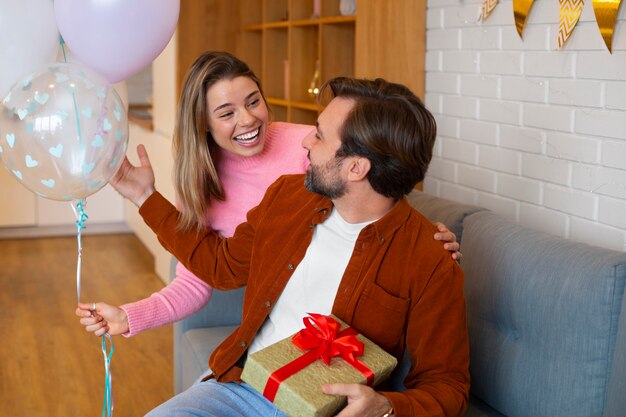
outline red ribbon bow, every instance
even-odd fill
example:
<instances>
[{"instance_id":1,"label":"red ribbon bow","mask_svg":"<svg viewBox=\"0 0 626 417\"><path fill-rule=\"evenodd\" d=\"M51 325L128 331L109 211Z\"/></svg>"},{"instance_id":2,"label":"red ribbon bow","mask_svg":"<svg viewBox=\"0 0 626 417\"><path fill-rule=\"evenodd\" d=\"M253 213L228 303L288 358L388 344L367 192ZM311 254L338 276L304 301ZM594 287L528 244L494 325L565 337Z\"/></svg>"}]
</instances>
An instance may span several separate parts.
<instances>
[{"instance_id":1,"label":"red ribbon bow","mask_svg":"<svg viewBox=\"0 0 626 417\"><path fill-rule=\"evenodd\" d=\"M341 325L331 317L312 313L307 317L303 318L305 328L293 336L292 341L299 348L307 351L305 354L280 368L271 374L264 390L263 395L273 402L280 383L301 370L316 360L321 358L328 366L332 357L340 357L359 371L366 377L368 386L372 384L374 379L374 374L368 367L356 358L364 354L364 344L356 338L357 332L350 327L340 331Z\"/></svg>"}]
</instances>

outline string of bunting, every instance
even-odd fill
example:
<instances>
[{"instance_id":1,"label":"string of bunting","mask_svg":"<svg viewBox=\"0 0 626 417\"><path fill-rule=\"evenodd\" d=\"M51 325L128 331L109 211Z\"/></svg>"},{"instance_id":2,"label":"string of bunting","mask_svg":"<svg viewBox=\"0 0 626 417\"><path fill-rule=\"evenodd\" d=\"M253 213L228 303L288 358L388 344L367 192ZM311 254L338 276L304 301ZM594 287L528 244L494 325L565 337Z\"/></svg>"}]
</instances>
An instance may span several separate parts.
<instances>
[{"instance_id":1,"label":"string of bunting","mask_svg":"<svg viewBox=\"0 0 626 417\"><path fill-rule=\"evenodd\" d=\"M622 0L592 0L592 4L599 29L604 42L609 52L612 53L612 40L617 19L617 14ZM570 37L575 27L578 22L584 6L584 0L559 0L559 18L558 47L562 48ZM535 0L512 0L516 29L520 37L523 38L523 32L528 15ZM498 0L483 0L479 20L483 21L487 19L493 11L498 3Z\"/></svg>"}]
</instances>

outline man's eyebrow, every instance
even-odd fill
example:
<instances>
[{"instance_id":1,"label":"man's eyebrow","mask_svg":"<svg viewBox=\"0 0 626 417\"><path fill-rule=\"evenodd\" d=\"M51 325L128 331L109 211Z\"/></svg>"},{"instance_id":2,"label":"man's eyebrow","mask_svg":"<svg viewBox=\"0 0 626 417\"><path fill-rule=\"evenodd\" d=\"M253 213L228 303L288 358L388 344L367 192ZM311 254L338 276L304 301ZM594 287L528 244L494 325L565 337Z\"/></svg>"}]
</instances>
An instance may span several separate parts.
<instances>
[{"instance_id":1,"label":"man's eyebrow","mask_svg":"<svg viewBox=\"0 0 626 417\"><path fill-rule=\"evenodd\" d=\"M234 105L231 103L225 103L217 107L213 110L213 112L217 112L217 111L226 107ZM245 100L247 100L257 94L261 94L259 90L255 90L249 94L245 97Z\"/></svg>"},{"instance_id":2,"label":"man's eyebrow","mask_svg":"<svg viewBox=\"0 0 626 417\"><path fill-rule=\"evenodd\" d=\"M315 121L317 122L315 124L318 135L323 138L324 136L323 132L321 130L319 125L319 121Z\"/></svg>"}]
</instances>

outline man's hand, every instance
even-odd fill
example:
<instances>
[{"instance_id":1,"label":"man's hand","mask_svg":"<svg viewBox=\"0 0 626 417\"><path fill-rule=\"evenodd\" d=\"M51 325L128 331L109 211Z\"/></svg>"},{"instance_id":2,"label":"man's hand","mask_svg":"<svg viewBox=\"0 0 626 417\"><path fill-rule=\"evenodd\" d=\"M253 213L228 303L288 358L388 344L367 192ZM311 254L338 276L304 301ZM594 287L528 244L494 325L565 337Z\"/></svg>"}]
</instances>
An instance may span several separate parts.
<instances>
[{"instance_id":1,"label":"man's hand","mask_svg":"<svg viewBox=\"0 0 626 417\"><path fill-rule=\"evenodd\" d=\"M114 175L109 182L121 195L131 201L139 208L145 201L155 190L155 179L148 155L144 145L137 145L137 152L141 166L137 167L131 164L129 160L125 157L123 163Z\"/></svg>"},{"instance_id":2,"label":"man's hand","mask_svg":"<svg viewBox=\"0 0 626 417\"><path fill-rule=\"evenodd\" d=\"M348 405L335 417L382 417L391 407L389 400L382 395L377 393L369 386L358 384L342 384L336 383L334 384L325 384L322 388L325 394L346 396L348 400Z\"/></svg>"},{"instance_id":3,"label":"man's hand","mask_svg":"<svg viewBox=\"0 0 626 417\"><path fill-rule=\"evenodd\" d=\"M445 224L438 222L434 224L437 227L438 231L434 236L435 240L442 241L444 242L443 246L445 250L452 252L451 256L454 260L459 261L462 257L460 250L459 252L460 246L456 240L456 236L453 232L449 230Z\"/></svg>"}]
</instances>

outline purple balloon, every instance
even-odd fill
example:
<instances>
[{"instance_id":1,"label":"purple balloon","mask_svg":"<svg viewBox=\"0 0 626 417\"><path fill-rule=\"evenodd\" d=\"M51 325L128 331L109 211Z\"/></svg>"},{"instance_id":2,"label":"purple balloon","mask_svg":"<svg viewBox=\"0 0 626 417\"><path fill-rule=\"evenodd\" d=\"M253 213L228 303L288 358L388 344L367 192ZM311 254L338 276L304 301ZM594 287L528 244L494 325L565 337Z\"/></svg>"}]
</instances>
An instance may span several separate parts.
<instances>
[{"instance_id":1,"label":"purple balloon","mask_svg":"<svg viewBox=\"0 0 626 417\"><path fill-rule=\"evenodd\" d=\"M61 35L77 60L90 67L112 84L124 80L140 71L157 57L166 46L176 29L180 8L180 0L55 0L54 5L56 20Z\"/></svg>"}]
</instances>

